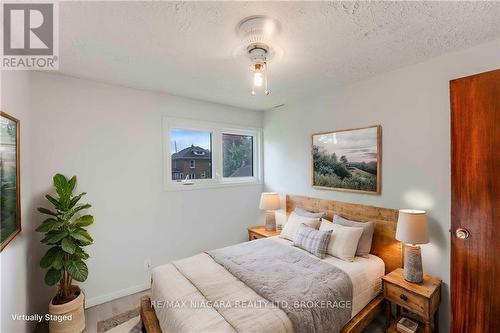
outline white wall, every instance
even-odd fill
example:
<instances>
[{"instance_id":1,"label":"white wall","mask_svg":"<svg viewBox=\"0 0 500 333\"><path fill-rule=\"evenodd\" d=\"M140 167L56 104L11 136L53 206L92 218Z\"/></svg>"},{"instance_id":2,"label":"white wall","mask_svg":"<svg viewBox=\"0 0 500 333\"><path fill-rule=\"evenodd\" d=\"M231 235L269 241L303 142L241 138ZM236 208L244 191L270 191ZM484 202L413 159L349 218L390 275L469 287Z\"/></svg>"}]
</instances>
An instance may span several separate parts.
<instances>
[{"instance_id":1,"label":"white wall","mask_svg":"<svg viewBox=\"0 0 500 333\"><path fill-rule=\"evenodd\" d=\"M95 217L95 224L88 229L96 242L87 249L90 255L88 280L83 284L87 297L87 306L146 288L149 282L149 273L144 270L144 259L151 258L154 266L206 250L246 240L246 227L260 223L258 203L262 185L175 192L165 192L163 183L162 116L202 119L258 127L262 126L262 113L162 94L126 88L47 73L33 73L31 83L32 133L33 140L31 160L34 166L31 184L37 197L43 199L43 194L51 190L51 178L57 171L68 176L78 175L78 190L89 193L83 201L93 205L90 211Z\"/></svg>"},{"instance_id":2,"label":"white wall","mask_svg":"<svg viewBox=\"0 0 500 333\"><path fill-rule=\"evenodd\" d=\"M450 237L448 231L450 224L450 123L449 80L494 69L500 68L500 39L493 42L433 59L429 61L380 75L361 82L344 87L326 87L325 91L315 96L310 96L278 110L266 112L264 122L265 154L265 185L268 190L394 208L419 208L428 210L430 229L430 244L423 245L424 271L438 276L444 280L443 301L440 311L441 327L442 331L449 331ZM375 124L382 124L383 138L382 187L381 195L372 195L316 190L310 186L310 172L311 134L324 131L360 127Z\"/></svg>"},{"instance_id":3,"label":"white wall","mask_svg":"<svg viewBox=\"0 0 500 333\"><path fill-rule=\"evenodd\" d=\"M3 250L0 255L0 263L1 285L0 289L1 309L1 317L0 332L23 332L33 329L35 322L15 321L11 320L11 314L30 314L43 310L44 298L40 298L38 291L43 284L43 278L36 269L39 258L36 254L40 246L34 240L34 231L35 227L31 186L31 173L32 167L31 152L31 133L32 125L30 115L30 73L23 71L1 71L1 110L19 119L21 128L20 147L21 218L22 230Z\"/></svg>"}]
</instances>

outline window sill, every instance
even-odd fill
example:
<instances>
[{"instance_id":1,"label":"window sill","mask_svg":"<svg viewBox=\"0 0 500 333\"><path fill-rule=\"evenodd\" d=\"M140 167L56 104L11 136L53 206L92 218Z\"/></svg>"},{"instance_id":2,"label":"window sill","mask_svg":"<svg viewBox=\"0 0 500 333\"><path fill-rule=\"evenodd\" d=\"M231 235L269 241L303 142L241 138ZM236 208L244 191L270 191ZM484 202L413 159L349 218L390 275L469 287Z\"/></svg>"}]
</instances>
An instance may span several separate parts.
<instances>
[{"instance_id":1,"label":"window sill","mask_svg":"<svg viewBox=\"0 0 500 333\"><path fill-rule=\"evenodd\" d=\"M171 184L168 185L163 189L167 192L184 191L197 190L210 189L225 188L247 186L255 186L264 184L259 180L251 180L247 181L235 181L231 182L231 181L220 182L200 183L196 183L196 182L191 185Z\"/></svg>"}]
</instances>

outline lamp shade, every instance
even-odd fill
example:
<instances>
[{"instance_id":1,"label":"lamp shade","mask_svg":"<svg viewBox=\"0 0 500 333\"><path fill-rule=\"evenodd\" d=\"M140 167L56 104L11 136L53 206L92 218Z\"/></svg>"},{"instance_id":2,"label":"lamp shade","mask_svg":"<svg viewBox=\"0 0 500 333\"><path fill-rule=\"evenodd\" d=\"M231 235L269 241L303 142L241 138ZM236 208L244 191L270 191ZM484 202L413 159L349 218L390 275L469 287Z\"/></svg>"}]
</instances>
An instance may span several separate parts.
<instances>
[{"instance_id":1,"label":"lamp shade","mask_svg":"<svg viewBox=\"0 0 500 333\"><path fill-rule=\"evenodd\" d=\"M280 198L278 193L270 192L265 192L261 194L260 205L259 204L260 209L265 210L278 210L280 207Z\"/></svg>"},{"instance_id":2,"label":"lamp shade","mask_svg":"<svg viewBox=\"0 0 500 333\"><path fill-rule=\"evenodd\" d=\"M396 233L396 239L402 242L412 244L424 244L429 242L428 237L427 216L425 211L419 210L401 209L403 210L399 210L399 214Z\"/></svg>"}]
</instances>

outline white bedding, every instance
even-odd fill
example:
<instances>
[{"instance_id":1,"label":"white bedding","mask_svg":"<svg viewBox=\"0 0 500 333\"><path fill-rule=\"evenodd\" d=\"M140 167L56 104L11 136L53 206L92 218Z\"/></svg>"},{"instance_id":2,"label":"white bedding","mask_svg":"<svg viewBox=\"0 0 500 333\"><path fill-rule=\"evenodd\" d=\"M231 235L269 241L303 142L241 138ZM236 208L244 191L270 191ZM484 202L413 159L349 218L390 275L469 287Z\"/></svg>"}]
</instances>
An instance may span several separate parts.
<instances>
[{"instance_id":1,"label":"white bedding","mask_svg":"<svg viewBox=\"0 0 500 333\"><path fill-rule=\"evenodd\" d=\"M255 301L268 302L240 281L205 254L200 254L173 263L157 267L152 271L152 301L183 302L202 302L207 300L213 302L234 302ZM164 333L173 332L278 332L289 333L294 331L290 321L284 312L277 308L253 308L235 309L215 308L168 307L155 306L155 311L159 320L161 329ZM353 286L352 316L354 316L380 292L381 286L381 278L384 274L384 262L379 258L370 254L369 258L356 257L354 262L346 262L328 255L323 261L341 268L350 276ZM274 240L291 246L292 242L278 237L273 237ZM298 252L303 250L296 248Z\"/></svg>"}]
</instances>

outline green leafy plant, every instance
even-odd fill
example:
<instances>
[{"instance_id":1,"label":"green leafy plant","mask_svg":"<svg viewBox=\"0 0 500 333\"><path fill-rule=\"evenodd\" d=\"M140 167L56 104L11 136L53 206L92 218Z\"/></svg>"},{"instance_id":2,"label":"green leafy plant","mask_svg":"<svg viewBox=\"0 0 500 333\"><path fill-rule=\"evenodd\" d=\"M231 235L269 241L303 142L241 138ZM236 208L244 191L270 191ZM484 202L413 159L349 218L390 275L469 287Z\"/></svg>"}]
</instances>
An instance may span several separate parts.
<instances>
[{"instance_id":1,"label":"green leafy plant","mask_svg":"<svg viewBox=\"0 0 500 333\"><path fill-rule=\"evenodd\" d=\"M94 219L92 215L82 215L83 211L91 207L91 204L79 204L80 199L87 193L83 192L73 197L73 191L76 185L76 175L69 179L59 173L53 177L53 184L57 195L57 199L48 194L44 197L54 206L50 209L44 208L38 208L39 212L48 216L35 231L45 233L46 236L40 241L50 247L40 262L40 267L48 269L45 278L46 285L52 286L59 283L59 289L54 301L55 304L61 304L76 298L79 289L72 286L72 281L84 282L88 275L88 268L84 261L90 257L82 248L91 244L93 240L85 228L93 223Z\"/></svg>"}]
</instances>

